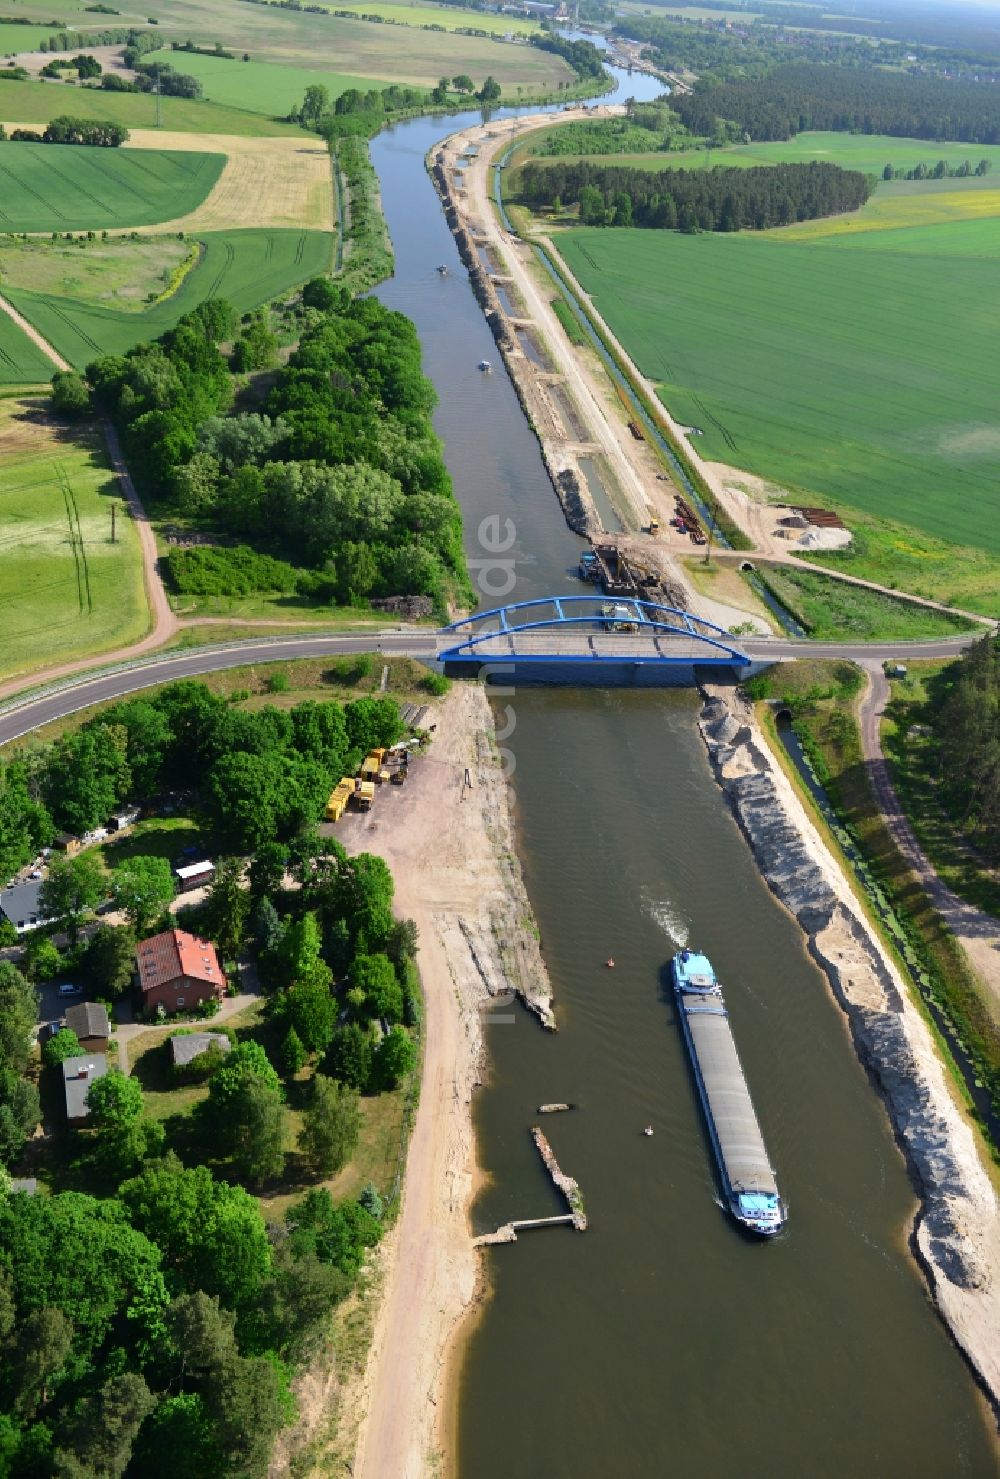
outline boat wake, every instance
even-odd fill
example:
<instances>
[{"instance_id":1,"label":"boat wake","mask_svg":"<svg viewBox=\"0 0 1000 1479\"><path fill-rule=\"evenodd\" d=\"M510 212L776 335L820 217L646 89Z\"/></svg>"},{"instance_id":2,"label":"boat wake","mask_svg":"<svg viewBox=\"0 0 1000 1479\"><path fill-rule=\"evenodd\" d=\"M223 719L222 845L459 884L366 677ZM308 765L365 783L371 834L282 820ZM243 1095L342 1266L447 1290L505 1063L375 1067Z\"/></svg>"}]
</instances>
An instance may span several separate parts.
<instances>
[{"instance_id":1,"label":"boat wake","mask_svg":"<svg viewBox=\"0 0 1000 1479\"><path fill-rule=\"evenodd\" d=\"M679 948L686 946L689 936L689 927L672 901L666 900L656 900L645 897L643 901L643 909L670 940Z\"/></svg>"}]
</instances>

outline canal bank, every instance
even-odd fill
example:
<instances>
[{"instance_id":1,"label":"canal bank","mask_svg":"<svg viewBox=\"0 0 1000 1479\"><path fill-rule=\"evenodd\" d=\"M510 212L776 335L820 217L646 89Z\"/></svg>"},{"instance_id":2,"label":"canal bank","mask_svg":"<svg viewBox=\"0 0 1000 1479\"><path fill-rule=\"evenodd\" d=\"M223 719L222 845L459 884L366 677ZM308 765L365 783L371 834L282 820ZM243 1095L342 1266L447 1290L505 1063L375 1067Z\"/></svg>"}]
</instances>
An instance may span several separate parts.
<instances>
[{"instance_id":1,"label":"canal bank","mask_svg":"<svg viewBox=\"0 0 1000 1479\"><path fill-rule=\"evenodd\" d=\"M884 1113L861 1069L823 977L805 952L800 928L769 894L721 798L698 733L695 696L520 691L505 698L498 719L517 797L518 844L555 994L561 1032L552 1038L516 1007L486 1032L491 1078L475 1102L481 1188L473 1212L475 1232L561 1210L526 1134L538 1103L559 1099L581 1107L551 1127L552 1149L586 1189L590 1228L584 1238L555 1228L492 1251L484 1262L491 1292L460 1361L456 1437L445 1445L461 1476L711 1474L841 1473L993 1475L996 1458L973 1383L931 1308L905 1244L915 1199ZM580 543L568 530L506 374L475 371L493 345L422 165L437 136L462 121L399 127L372 145L397 256L397 277L378 294L415 320L441 401L436 420L466 518L467 550L486 603L580 589L573 575ZM726 984L737 1042L792 1216L787 1236L765 1250L746 1246L716 1204L712 1169L662 973L670 952L690 939L707 950ZM441 1392L416 1394L425 1409Z\"/></svg>"}]
</instances>

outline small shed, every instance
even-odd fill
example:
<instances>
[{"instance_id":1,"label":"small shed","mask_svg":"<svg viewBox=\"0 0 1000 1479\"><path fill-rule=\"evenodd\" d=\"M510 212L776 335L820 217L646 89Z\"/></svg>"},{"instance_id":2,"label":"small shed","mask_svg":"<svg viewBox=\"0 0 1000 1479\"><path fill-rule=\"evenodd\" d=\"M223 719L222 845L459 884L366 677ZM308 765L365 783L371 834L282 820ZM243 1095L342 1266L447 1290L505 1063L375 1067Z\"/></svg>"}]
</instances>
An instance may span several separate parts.
<instances>
[{"instance_id":1,"label":"small shed","mask_svg":"<svg viewBox=\"0 0 1000 1479\"><path fill-rule=\"evenodd\" d=\"M108 833L114 833L134 824L141 817L141 808L137 806L130 806L115 813L108 819L107 828Z\"/></svg>"},{"instance_id":2,"label":"small shed","mask_svg":"<svg viewBox=\"0 0 1000 1479\"><path fill-rule=\"evenodd\" d=\"M82 842L79 836L66 832L59 832L53 840L53 847L71 857L80 852L82 846Z\"/></svg>"},{"instance_id":3,"label":"small shed","mask_svg":"<svg viewBox=\"0 0 1000 1479\"><path fill-rule=\"evenodd\" d=\"M26 1177L24 1178L12 1178L10 1184L10 1190L12 1194L19 1192L29 1196L37 1195L38 1183L37 1178L33 1177Z\"/></svg>"},{"instance_id":4,"label":"small shed","mask_svg":"<svg viewBox=\"0 0 1000 1479\"><path fill-rule=\"evenodd\" d=\"M178 888L180 892L188 892L211 883L215 875L214 864L208 860L202 860L174 868L175 875L178 881Z\"/></svg>"},{"instance_id":5,"label":"small shed","mask_svg":"<svg viewBox=\"0 0 1000 1479\"><path fill-rule=\"evenodd\" d=\"M84 1052L105 1052L110 1035L110 1025L107 1010L102 1004L94 1002L83 1002L68 1008L65 1014L65 1027L75 1033Z\"/></svg>"},{"instance_id":6,"label":"small shed","mask_svg":"<svg viewBox=\"0 0 1000 1479\"><path fill-rule=\"evenodd\" d=\"M202 1032L194 1032L170 1037L171 1064L175 1068L186 1067L208 1050L214 1045L224 1054L229 1053L231 1045L230 1040L224 1033Z\"/></svg>"},{"instance_id":7,"label":"small shed","mask_svg":"<svg viewBox=\"0 0 1000 1479\"><path fill-rule=\"evenodd\" d=\"M107 1056L101 1052L70 1057L64 1060L62 1064L67 1121L71 1127L85 1124L89 1114L87 1097L91 1084L108 1073Z\"/></svg>"}]
</instances>

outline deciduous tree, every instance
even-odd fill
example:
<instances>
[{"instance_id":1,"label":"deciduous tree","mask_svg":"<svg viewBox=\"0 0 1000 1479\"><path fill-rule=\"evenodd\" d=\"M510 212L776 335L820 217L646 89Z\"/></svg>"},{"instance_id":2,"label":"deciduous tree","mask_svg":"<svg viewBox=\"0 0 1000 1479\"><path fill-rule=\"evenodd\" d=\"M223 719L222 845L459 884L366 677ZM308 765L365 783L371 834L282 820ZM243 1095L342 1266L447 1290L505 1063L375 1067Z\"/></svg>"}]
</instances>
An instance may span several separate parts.
<instances>
[{"instance_id":1,"label":"deciduous tree","mask_svg":"<svg viewBox=\"0 0 1000 1479\"><path fill-rule=\"evenodd\" d=\"M158 918L174 896L174 881L169 862L161 856L138 855L125 860L114 869L112 876L112 894L116 907L125 913L137 935L142 936Z\"/></svg>"},{"instance_id":2,"label":"deciduous tree","mask_svg":"<svg viewBox=\"0 0 1000 1479\"><path fill-rule=\"evenodd\" d=\"M310 1101L305 1111L299 1143L304 1155L314 1170L323 1175L330 1175L340 1170L347 1162L357 1143L360 1131L361 1118L357 1091L322 1074L317 1074L314 1079Z\"/></svg>"}]
</instances>

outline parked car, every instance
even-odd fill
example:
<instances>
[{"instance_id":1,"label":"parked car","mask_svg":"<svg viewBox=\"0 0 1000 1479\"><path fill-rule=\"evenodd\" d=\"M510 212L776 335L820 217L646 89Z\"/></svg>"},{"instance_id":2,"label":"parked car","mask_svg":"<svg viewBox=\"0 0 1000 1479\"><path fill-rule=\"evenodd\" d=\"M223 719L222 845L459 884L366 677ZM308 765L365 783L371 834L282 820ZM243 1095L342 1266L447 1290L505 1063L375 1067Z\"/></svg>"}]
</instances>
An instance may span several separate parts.
<instances>
[{"instance_id":1,"label":"parked car","mask_svg":"<svg viewBox=\"0 0 1000 1479\"><path fill-rule=\"evenodd\" d=\"M70 983L63 983L58 986L57 995L62 998L79 996L83 994L83 988L78 985Z\"/></svg>"}]
</instances>

